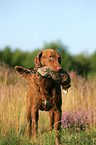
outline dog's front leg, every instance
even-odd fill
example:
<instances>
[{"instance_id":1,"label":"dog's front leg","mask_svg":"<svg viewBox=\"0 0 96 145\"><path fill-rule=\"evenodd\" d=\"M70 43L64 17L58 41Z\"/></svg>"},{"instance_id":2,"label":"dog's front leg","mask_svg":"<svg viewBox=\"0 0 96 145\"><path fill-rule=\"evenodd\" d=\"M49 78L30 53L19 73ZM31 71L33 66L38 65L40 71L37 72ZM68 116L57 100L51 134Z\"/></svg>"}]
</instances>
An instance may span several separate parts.
<instances>
[{"instance_id":1,"label":"dog's front leg","mask_svg":"<svg viewBox=\"0 0 96 145\"><path fill-rule=\"evenodd\" d=\"M56 131L56 136L55 143L56 145L60 145L61 141L61 111L57 110L59 111L55 111L54 114L54 123Z\"/></svg>"},{"instance_id":2,"label":"dog's front leg","mask_svg":"<svg viewBox=\"0 0 96 145\"><path fill-rule=\"evenodd\" d=\"M54 123L54 112L52 110L49 112L50 122L50 126L49 130L52 131Z\"/></svg>"},{"instance_id":3,"label":"dog's front leg","mask_svg":"<svg viewBox=\"0 0 96 145\"><path fill-rule=\"evenodd\" d=\"M31 137L32 124L31 111L31 109L29 97L27 97L27 122L28 120L27 131L28 137Z\"/></svg>"},{"instance_id":4,"label":"dog's front leg","mask_svg":"<svg viewBox=\"0 0 96 145\"><path fill-rule=\"evenodd\" d=\"M33 105L31 109L32 125L32 136L35 136L38 132L38 120L39 116L38 113L38 109L36 109Z\"/></svg>"}]
</instances>

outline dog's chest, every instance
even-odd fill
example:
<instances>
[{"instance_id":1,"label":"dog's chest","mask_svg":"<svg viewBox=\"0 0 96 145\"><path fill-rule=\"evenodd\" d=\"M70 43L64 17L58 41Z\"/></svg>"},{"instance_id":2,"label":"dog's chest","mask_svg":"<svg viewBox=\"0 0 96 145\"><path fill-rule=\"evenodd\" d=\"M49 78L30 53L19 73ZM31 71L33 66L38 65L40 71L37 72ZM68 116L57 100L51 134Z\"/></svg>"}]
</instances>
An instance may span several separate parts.
<instances>
[{"instance_id":1,"label":"dog's chest","mask_svg":"<svg viewBox=\"0 0 96 145\"><path fill-rule=\"evenodd\" d=\"M53 102L50 98L50 100L45 98L46 99L41 101L40 110L50 111L48 110L52 109L53 103Z\"/></svg>"}]
</instances>

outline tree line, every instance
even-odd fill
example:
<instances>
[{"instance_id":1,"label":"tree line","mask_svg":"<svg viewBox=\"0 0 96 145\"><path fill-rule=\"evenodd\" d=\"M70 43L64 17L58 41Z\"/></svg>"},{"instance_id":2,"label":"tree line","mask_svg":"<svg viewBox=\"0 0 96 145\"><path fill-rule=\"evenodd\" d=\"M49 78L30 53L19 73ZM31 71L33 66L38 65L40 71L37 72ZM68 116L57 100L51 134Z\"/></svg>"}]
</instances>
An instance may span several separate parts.
<instances>
[{"instance_id":1,"label":"tree line","mask_svg":"<svg viewBox=\"0 0 96 145\"><path fill-rule=\"evenodd\" d=\"M96 77L96 50L93 54L89 55L84 55L86 54L82 53L78 55L73 55L68 52L68 48L60 41L56 41L58 42L45 43L42 49L37 49L31 52L23 52L19 49L17 49L14 51L8 46L6 46L2 51L0 48L0 59L1 65L4 61L4 63L9 65L9 67L13 67L17 65L18 65L22 66L26 68L35 67L34 60L38 53L38 52L48 48L57 50L60 54L61 56L62 62L61 64L64 70L69 71L73 70L73 71L77 72L77 74L84 76L92 75L93 76L95 75Z\"/></svg>"}]
</instances>

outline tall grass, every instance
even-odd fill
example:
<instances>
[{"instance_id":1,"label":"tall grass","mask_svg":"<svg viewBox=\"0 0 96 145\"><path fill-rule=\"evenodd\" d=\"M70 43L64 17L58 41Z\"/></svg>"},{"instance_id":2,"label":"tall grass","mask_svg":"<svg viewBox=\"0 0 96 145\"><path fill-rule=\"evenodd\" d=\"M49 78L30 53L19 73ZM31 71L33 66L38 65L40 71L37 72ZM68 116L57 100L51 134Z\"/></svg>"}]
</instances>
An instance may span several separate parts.
<instances>
[{"instance_id":1,"label":"tall grass","mask_svg":"<svg viewBox=\"0 0 96 145\"><path fill-rule=\"evenodd\" d=\"M1 128L0 132L1 140L0 140L2 145L9 144L21 144L19 145L26 144L36 144L45 145L54 144L55 140L55 131L54 129L52 133L48 132L49 126L49 121L48 112L39 112L40 116L39 121L38 139L33 138L28 140L26 131L27 129L26 108L26 101L27 89L28 85L26 81L17 74L11 69L7 66L3 64L4 65L0 65L0 128ZM62 117L62 132L61 130L62 139L61 137L62 144L81 144L85 143L86 144L95 143L96 137L96 84L96 78L93 79L89 78L87 80L84 78L75 74L74 72L70 72L70 74L72 82L72 86L69 90L68 94L66 97L63 93L62 96L62 112L63 110ZM78 132L74 128L77 124L77 128L79 128L78 123L78 119L79 121L83 121L85 128L83 131L79 130L79 135ZM87 123L84 119L84 114L86 119L87 117L91 118L92 119L88 122ZM74 122L72 127L72 121ZM81 114L82 110L83 108L83 114L82 112Z\"/></svg>"},{"instance_id":2,"label":"tall grass","mask_svg":"<svg viewBox=\"0 0 96 145\"><path fill-rule=\"evenodd\" d=\"M81 76L76 75L76 73L72 72L70 72L71 82L72 85L67 96L63 96L63 111L67 111L66 110L70 111L74 109L79 110L83 107L84 108L90 110L88 109L92 108L96 109L96 98L95 100L96 96L96 78L95 78L92 80L90 76L86 81L86 79L81 77Z\"/></svg>"}]
</instances>

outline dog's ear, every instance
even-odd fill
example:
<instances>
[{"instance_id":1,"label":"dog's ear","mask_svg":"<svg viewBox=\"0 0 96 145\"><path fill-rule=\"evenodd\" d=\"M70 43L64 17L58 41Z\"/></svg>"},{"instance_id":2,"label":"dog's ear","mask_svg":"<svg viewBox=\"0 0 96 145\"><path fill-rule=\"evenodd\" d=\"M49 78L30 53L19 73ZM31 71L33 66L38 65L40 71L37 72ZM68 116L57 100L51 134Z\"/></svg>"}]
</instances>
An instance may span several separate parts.
<instances>
[{"instance_id":1,"label":"dog's ear","mask_svg":"<svg viewBox=\"0 0 96 145\"><path fill-rule=\"evenodd\" d=\"M37 67L41 67L42 65L41 64L41 60L42 52L43 51L39 52L34 61L34 62L36 66Z\"/></svg>"},{"instance_id":2,"label":"dog's ear","mask_svg":"<svg viewBox=\"0 0 96 145\"><path fill-rule=\"evenodd\" d=\"M26 69L20 66L15 66L15 71L19 74L25 78L23 79L29 80L31 75L30 71L31 72L29 69Z\"/></svg>"},{"instance_id":3,"label":"dog's ear","mask_svg":"<svg viewBox=\"0 0 96 145\"><path fill-rule=\"evenodd\" d=\"M59 64L61 64L61 55L59 54L60 57L58 59Z\"/></svg>"}]
</instances>

